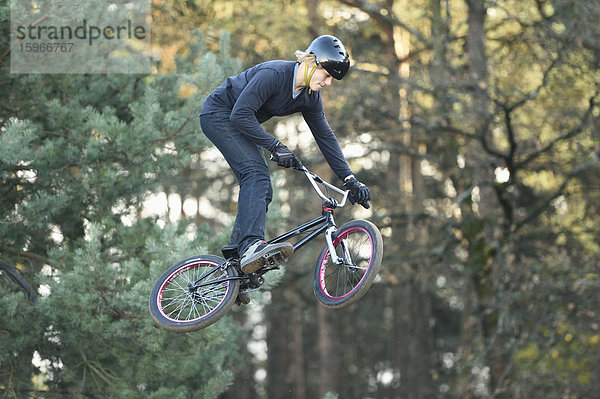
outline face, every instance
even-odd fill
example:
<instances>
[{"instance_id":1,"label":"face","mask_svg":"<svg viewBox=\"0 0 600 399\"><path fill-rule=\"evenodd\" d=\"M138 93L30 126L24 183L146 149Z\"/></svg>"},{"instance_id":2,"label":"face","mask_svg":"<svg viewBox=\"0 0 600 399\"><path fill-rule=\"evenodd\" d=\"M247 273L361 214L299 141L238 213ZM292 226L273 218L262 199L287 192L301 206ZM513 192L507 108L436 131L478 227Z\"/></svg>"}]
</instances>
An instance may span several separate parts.
<instances>
[{"instance_id":1,"label":"face","mask_svg":"<svg viewBox=\"0 0 600 399\"><path fill-rule=\"evenodd\" d=\"M320 91L323 87L330 86L332 83L333 77L323 68L316 68L310 81L310 88L314 91Z\"/></svg>"}]
</instances>

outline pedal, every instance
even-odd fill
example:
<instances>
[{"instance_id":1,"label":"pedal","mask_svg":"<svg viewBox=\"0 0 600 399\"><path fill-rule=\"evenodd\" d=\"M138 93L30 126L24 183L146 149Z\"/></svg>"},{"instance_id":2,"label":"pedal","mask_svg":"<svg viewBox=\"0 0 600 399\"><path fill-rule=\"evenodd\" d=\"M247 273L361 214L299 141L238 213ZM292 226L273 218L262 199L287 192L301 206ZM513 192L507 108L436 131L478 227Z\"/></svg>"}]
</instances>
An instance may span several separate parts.
<instances>
[{"instance_id":1,"label":"pedal","mask_svg":"<svg viewBox=\"0 0 600 399\"><path fill-rule=\"evenodd\" d=\"M265 267L271 268L271 269L275 268L279 268L281 263L285 262L287 259L283 254L281 251L274 251L263 255L263 259L265 260Z\"/></svg>"},{"instance_id":2,"label":"pedal","mask_svg":"<svg viewBox=\"0 0 600 399\"><path fill-rule=\"evenodd\" d=\"M247 305L251 300L250 296L247 293L243 292L239 292L237 297L236 300L236 304L239 306L243 304L243 305Z\"/></svg>"}]
</instances>

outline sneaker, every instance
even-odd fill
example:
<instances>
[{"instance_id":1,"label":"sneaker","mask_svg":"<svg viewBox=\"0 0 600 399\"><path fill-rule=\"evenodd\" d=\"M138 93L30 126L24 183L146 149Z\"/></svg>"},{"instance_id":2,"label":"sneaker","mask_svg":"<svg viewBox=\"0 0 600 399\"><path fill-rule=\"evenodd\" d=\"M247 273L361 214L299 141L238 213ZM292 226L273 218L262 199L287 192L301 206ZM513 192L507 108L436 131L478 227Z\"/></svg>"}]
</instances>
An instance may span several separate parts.
<instances>
[{"instance_id":1,"label":"sneaker","mask_svg":"<svg viewBox=\"0 0 600 399\"><path fill-rule=\"evenodd\" d=\"M241 258L241 269L243 273L248 274L255 272L264 266L266 262L266 258L270 257L270 253L281 253L286 260L293 252L293 245L287 242L272 244L268 244L263 241L258 241L248 247Z\"/></svg>"}]
</instances>

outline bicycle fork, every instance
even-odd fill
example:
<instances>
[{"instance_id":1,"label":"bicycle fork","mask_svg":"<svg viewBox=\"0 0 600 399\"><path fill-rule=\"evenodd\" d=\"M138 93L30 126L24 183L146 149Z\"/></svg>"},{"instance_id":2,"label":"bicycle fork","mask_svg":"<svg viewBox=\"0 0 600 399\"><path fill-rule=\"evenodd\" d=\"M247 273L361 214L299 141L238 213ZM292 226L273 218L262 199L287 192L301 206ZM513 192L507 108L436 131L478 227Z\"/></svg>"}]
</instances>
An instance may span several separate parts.
<instances>
[{"instance_id":1,"label":"bicycle fork","mask_svg":"<svg viewBox=\"0 0 600 399\"><path fill-rule=\"evenodd\" d=\"M340 265L344 262L343 258L338 256L335 248L333 244L333 240L332 238L333 234L336 230L336 226L330 226L325 232L325 234L326 242L328 246L331 259L333 263Z\"/></svg>"},{"instance_id":2,"label":"bicycle fork","mask_svg":"<svg viewBox=\"0 0 600 399\"><path fill-rule=\"evenodd\" d=\"M342 249L342 256L338 256L336 249L333 243L333 235L337 229L337 227L333 218L333 214L332 210L324 207L324 212L327 217L327 222L329 226L325 231L325 236L327 245L329 250L331 261L337 265L341 265L345 263L351 264L352 262L351 256L347 245L345 239L342 239L339 244Z\"/></svg>"}]
</instances>

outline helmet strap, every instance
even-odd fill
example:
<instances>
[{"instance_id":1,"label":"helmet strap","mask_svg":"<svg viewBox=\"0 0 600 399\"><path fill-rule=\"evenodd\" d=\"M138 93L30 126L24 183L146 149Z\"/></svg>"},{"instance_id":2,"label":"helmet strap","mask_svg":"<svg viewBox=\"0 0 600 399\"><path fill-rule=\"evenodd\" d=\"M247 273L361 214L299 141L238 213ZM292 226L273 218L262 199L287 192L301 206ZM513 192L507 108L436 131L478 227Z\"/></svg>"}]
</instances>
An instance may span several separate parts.
<instances>
[{"instance_id":1,"label":"helmet strap","mask_svg":"<svg viewBox=\"0 0 600 399\"><path fill-rule=\"evenodd\" d=\"M316 69L316 66L313 66L310 72L310 74L308 70L308 64L305 64L305 69L304 74L305 84L308 88L308 92L310 95L312 91L310 87L310 81Z\"/></svg>"}]
</instances>

